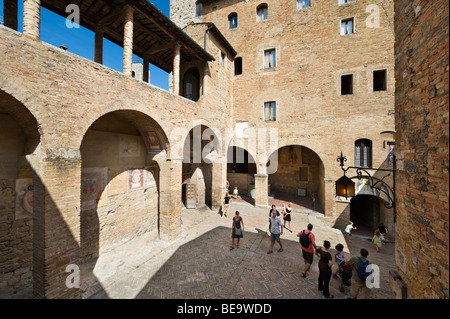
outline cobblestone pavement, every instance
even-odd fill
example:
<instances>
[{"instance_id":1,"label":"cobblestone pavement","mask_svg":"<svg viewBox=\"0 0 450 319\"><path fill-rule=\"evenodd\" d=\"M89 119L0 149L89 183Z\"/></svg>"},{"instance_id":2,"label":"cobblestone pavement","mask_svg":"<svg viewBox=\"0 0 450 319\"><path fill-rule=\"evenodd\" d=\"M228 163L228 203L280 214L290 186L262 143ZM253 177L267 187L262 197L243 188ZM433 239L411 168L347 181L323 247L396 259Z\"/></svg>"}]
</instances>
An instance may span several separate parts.
<instances>
[{"instance_id":1,"label":"cobblestone pavement","mask_svg":"<svg viewBox=\"0 0 450 319\"><path fill-rule=\"evenodd\" d=\"M388 275L390 270L394 268L394 243L383 244L382 252L377 253L370 239L353 237L353 243L347 243L341 231L326 226L323 216L317 213L294 212L292 220L292 232L285 230L281 238L285 251L278 253L277 243L272 254L266 254L270 247L267 218L269 210L235 202L230 207L230 213L239 210L244 221L245 227L244 237L241 241L240 247L230 251L231 239L231 216L221 218L218 214L207 209L193 210L183 210L182 216L183 224L182 237L173 242L169 243L145 236L133 240L101 255L97 260L83 265L81 270L82 298L147 298L170 299L232 299L239 298L254 299L312 299L323 298L322 294L317 290L318 260L316 256L307 278L301 278L304 265L301 255L301 250L296 234L306 227L308 223L313 223L317 246L321 246L324 240L330 240L333 249L338 242L344 244L346 257L358 256L360 248L366 248L369 252L369 260L380 267L380 288L372 290L370 298L381 299L390 299L394 297L390 289ZM337 298L348 298L351 294L347 288L343 293L339 291L340 281L332 277L330 287L331 292ZM330 251L334 257L335 249Z\"/></svg>"}]
</instances>

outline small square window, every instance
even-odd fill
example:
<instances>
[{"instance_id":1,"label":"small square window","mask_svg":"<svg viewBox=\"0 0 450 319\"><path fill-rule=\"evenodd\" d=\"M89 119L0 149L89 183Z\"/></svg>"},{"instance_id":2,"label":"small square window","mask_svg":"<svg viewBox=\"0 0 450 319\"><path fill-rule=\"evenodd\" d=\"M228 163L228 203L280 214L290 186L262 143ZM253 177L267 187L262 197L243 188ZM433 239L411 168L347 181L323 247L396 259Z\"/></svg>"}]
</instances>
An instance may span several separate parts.
<instances>
[{"instance_id":1,"label":"small square window","mask_svg":"<svg viewBox=\"0 0 450 319\"><path fill-rule=\"evenodd\" d=\"M264 117L265 121L276 121L276 102L266 102L264 105Z\"/></svg>"},{"instance_id":2,"label":"small square window","mask_svg":"<svg viewBox=\"0 0 450 319\"><path fill-rule=\"evenodd\" d=\"M341 21L341 35L346 35L355 33L354 32L354 18L349 18L351 19L346 19Z\"/></svg>"},{"instance_id":3,"label":"small square window","mask_svg":"<svg viewBox=\"0 0 450 319\"><path fill-rule=\"evenodd\" d=\"M373 72L373 91L386 91L387 89L387 70L378 70Z\"/></svg>"},{"instance_id":4,"label":"small square window","mask_svg":"<svg viewBox=\"0 0 450 319\"><path fill-rule=\"evenodd\" d=\"M342 75L341 78L341 95L349 95L353 94L353 74L348 74L350 75Z\"/></svg>"},{"instance_id":5,"label":"small square window","mask_svg":"<svg viewBox=\"0 0 450 319\"><path fill-rule=\"evenodd\" d=\"M229 29L234 29L238 27L238 18L237 13L233 13L231 14L230 14L228 18L229 20Z\"/></svg>"},{"instance_id":6,"label":"small square window","mask_svg":"<svg viewBox=\"0 0 450 319\"><path fill-rule=\"evenodd\" d=\"M272 49L264 51L265 61L265 69L273 68L276 67L276 53L275 49Z\"/></svg>"},{"instance_id":7,"label":"small square window","mask_svg":"<svg viewBox=\"0 0 450 319\"><path fill-rule=\"evenodd\" d=\"M297 7L299 10L302 9L306 8L311 6L311 1L309 0L298 0L297 2L298 6Z\"/></svg>"}]
</instances>

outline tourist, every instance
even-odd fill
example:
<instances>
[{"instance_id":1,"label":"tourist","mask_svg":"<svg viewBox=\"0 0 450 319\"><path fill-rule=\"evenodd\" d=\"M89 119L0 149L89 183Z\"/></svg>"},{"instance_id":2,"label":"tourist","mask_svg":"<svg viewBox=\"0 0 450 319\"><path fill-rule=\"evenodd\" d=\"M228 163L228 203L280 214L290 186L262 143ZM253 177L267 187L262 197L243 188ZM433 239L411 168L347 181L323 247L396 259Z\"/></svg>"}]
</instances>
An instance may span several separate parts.
<instances>
[{"instance_id":1,"label":"tourist","mask_svg":"<svg viewBox=\"0 0 450 319\"><path fill-rule=\"evenodd\" d=\"M270 240L271 238L271 243L270 250L266 253L270 255L273 251L273 247L275 243L276 240L280 246L280 248L277 252L282 252L283 250L283 246L281 242L280 237L283 233L283 225L281 219L277 216L277 212L276 210L272 210L271 214L271 226L270 230L271 234Z\"/></svg>"},{"instance_id":2,"label":"tourist","mask_svg":"<svg viewBox=\"0 0 450 319\"><path fill-rule=\"evenodd\" d=\"M335 247L336 251L335 256L335 260L338 266L338 268L335 274L336 277L341 265L345 260L343 251L344 247L341 243L338 243Z\"/></svg>"},{"instance_id":3,"label":"tourist","mask_svg":"<svg viewBox=\"0 0 450 319\"><path fill-rule=\"evenodd\" d=\"M238 197L239 192L237 186L236 186L233 192L233 193L232 197L237 199L239 196Z\"/></svg>"},{"instance_id":4,"label":"tourist","mask_svg":"<svg viewBox=\"0 0 450 319\"><path fill-rule=\"evenodd\" d=\"M239 248L240 239L243 238L244 226L243 220L241 216L239 216L240 212L236 210L235 215L233 218L232 227L232 245L229 250L233 250L235 245L235 237L237 240L236 247Z\"/></svg>"},{"instance_id":5,"label":"tourist","mask_svg":"<svg viewBox=\"0 0 450 319\"><path fill-rule=\"evenodd\" d=\"M351 231L358 228L354 227L354 223L351 221L348 222L350 223L346 226L345 231L345 236L348 237L349 237L349 242L352 242L352 236Z\"/></svg>"},{"instance_id":6,"label":"tourist","mask_svg":"<svg viewBox=\"0 0 450 319\"><path fill-rule=\"evenodd\" d=\"M302 255L304 260L305 266L303 274L302 272L302 277L306 278L308 272L313 262L314 253L316 252L317 248L315 242L315 237L312 232L313 226L312 224L308 224L307 229L303 230L296 235L299 237L302 251Z\"/></svg>"},{"instance_id":7,"label":"tourist","mask_svg":"<svg viewBox=\"0 0 450 319\"><path fill-rule=\"evenodd\" d=\"M375 249L376 247L377 252L380 252L381 247L382 243L381 234L379 229L376 229L375 232L373 239L372 237L372 241L375 245Z\"/></svg>"},{"instance_id":8,"label":"tourist","mask_svg":"<svg viewBox=\"0 0 450 319\"><path fill-rule=\"evenodd\" d=\"M229 205L232 200L231 197L230 197L228 192L227 192L224 198L223 213L223 215L221 216L223 219L223 216L227 217L227 214L229 209Z\"/></svg>"},{"instance_id":9,"label":"tourist","mask_svg":"<svg viewBox=\"0 0 450 319\"><path fill-rule=\"evenodd\" d=\"M362 299L368 299L370 292L370 288L367 287L366 283L366 279L370 273L365 271L369 263L367 259L368 255L368 251L363 248L360 251L360 257L352 257L348 262L349 265L352 266L351 292L353 299L357 299L360 294Z\"/></svg>"},{"instance_id":10,"label":"tourist","mask_svg":"<svg viewBox=\"0 0 450 319\"><path fill-rule=\"evenodd\" d=\"M292 232L291 227L291 221L292 207L292 203L289 203L288 207L285 207L283 203L283 208L285 212L284 215L284 227L286 228L286 222L288 222L289 226L289 228L287 228L290 232Z\"/></svg>"},{"instance_id":11,"label":"tourist","mask_svg":"<svg viewBox=\"0 0 450 319\"><path fill-rule=\"evenodd\" d=\"M378 228L380 232L381 241L384 242L386 242L386 235L388 232L388 228L382 223L381 222Z\"/></svg>"},{"instance_id":12,"label":"tourist","mask_svg":"<svg viewBox=\"0 0 450 319\"><path fill-rule=\"evenodd\" d=\"M315 251L319 254L320 258L318 265L319 269L318 288L319 291L322 291L325 298L334 298L334 296L330 294L329 288L329 284L331 279L332 273L332 257L329 251L331 246L330 242L325 240L322 248L318 249Z\"/></svg>"},{"instance_id":13,"label":"tourist","mask_svg":"<svg viewBox=\"0 0 450 319\"><path fill-rule=\"evenodd\" d=\"M271 207L270 211L269 212L269 233L271 229L271 222L272 212L274 211L276 214L276 216L280 216L280 214L276 208L276 206L274 203Z\"/></svg>"}]
</instances>

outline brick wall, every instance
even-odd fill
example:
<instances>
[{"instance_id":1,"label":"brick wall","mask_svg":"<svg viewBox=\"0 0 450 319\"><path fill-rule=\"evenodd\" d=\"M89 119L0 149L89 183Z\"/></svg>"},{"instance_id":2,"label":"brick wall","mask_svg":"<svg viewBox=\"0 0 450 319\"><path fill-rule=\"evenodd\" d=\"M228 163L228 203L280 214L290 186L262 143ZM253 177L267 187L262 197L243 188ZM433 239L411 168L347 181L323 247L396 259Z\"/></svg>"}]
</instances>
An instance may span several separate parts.
<instances>
[{"instance_id":1,"label":"brick wall","mask_svg":"<svg viewBox=\"0 0 450 319\"><path fill-rule=\"evenodd\" d=\"M0 27L0 67L1 113L13 118L25 137L22 146L21 160L30 166L34 185L33 218L20 223L14 220L15 198L15 180L22 165L9 166L7 177L0 176L1 183L0 223L2 258L0 262L2 279L1 294L6 295L33 282L34 295L38 297L57 298L78 297L78 289L68 289L66 285L66 265L79 263L140 234L151 232L165 240L172 240L180 236L181 210L182 155L169 153L178 143L187 137L178 135L180 127L185 133L200 123L219 132L227 127L230 93L214 87L219 77L227 79L221 72L209 74L208 86L213 94L204 96L196 103L125 76L118 72L47 44L27 38L4 27ZM159 183L125 194L104 198L88 209L84 205L81 183L86 172L93 169L99 169L106 172L112 168L125 172L131 168L144 169L158 167ZM140 138L141 156L133 159L116 155L121 149L110 150L129 138ZM149 151L143 138L148 130L157 132L164 151ZM225 183L223 178L209 189L215 204L219 203ZM135 131L110 131L118 121L108 121L108 114L112 114ZM90 133L107 135L111 139L102 144ZM223 177L227 166L217 165L223 172L214 175ZM107 119L102 125L92 126L99 118ZM211 115L198 120L201 114ZM18 134L10 139L18 141Z\"/></svg>"},{"instance_id":2,"label":"brick wall","mask_svg":"<svg viewBox=\"0 0 450 319\"><path fill-rule=\"evenodd\" d=\"M396 65L396 151L398 159L397 190L397 205L396 270L406 286L408 298L449 298L449 206L448 202L449 190L449 141L449 98L448 94L449 76L449 28L448 23L449 2L444 0L432 1L402 1L395 1L395 25L396 41L395 45Z\"/></svg>"},{"instance_id":3,"label":"brick wall","mask_svg":"<svg viewBox=\"0 0 450 319\"><path fill-rule=\"evenodd\" d=\"M339 218L343 210L334 195L334 181L342 176L342 172L335 161L341 150L348 159L348 165L354 165L354 142L358 139L367 138L373 141L373 167L377 168L385 164L387 155L386 142L393 141L392 135L385 132L394 132L394 58L393 1L378 1L360 0L339 6L337 0L312 1L312 7L299 10L295 0L272 0L264 1L268 6L268 20L257 22L257 7L262 2L229 0L218 1L209 1L204 4L202 23L213 22L223 34L243 60L243 75L232 76L233 84L232 92L233 100L232 120L248 122L248 127L277 130L279 147L294 145L305 146L318 155L324 167L324 176L316 177L314 183L321 184L322 192L321 204L327 217L333 222ZM185 1L171 0L171 19L183 27L195 12L195 0ZM372 86L373 70L387 69L387 90L374 92ZM340 81L341 75L351 73L354 77L354 94L345 96L340 95ZM274 123L264 121L264 102L275 101L277 105L277 119ZM277 67L269 70L264 69L264 49L277 49ZM340 21L349 17L354 17L356 33L345 36L340 36ZM233 12L238 13L238 28L229 29L228 15ZM254 154L258 162L265 163L263 158ZM257 165L260 174L265 165ZM389 224L390 230L395 231L394 224Z\"/></svg>"}]
</instances>

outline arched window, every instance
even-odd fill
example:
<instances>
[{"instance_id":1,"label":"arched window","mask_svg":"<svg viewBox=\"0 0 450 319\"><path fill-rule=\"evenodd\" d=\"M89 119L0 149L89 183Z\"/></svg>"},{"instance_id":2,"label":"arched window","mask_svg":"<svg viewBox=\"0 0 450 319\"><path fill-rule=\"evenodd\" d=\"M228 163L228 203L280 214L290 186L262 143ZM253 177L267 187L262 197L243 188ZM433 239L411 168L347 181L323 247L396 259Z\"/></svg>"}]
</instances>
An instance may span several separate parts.
<instances>
[{"instance_id":1,"label":"arched window","mask_svg":"<svg viewBox=\"0 0 450 319\"><path fill-rule=\"evenodd\" d=\"M238 27L238 17L237 13L232 13L228 16L229 24L229 29L233 29Z\"/></svg>"},{"instance_id":2,"label":"arched window","mask_svg":"<svg viewBox=\"0 0 450 319\"><path fill-rule=\"evenodd\" d=\"M202 1L197 1L196 4L196 17L201 17L203 14L203 5Z\"/></svg>"},{"instance_id":3,"label":"arched window","mask_svg":"<svg viewBox=\"0 0 450 319\"><path fill-rule=\"evenodd\" d=\"M262 4L257 7L257 21L261 21L269 19L268 18L268 5L266 4Z\"/></svg>"},{"instance_id":4,"label":"arched window","mask_svg":"<svg viewBox=\"0 0 450 319\"><path fill-rule=\"evenodd\" d=\"M355 142L355 166L360 167L364 167L368 168L372 167L372 141L367 139L360 139Z\"/></svg>"},{"instance_id":5,"label":"arched window","mask_svg":"<svg viewBox=\"0 0 450 319\"><path fill-rule=\"evenodd\" d=\"M183 97L187 98L193 101L197 101L200 97L200 74L197 68L193 67L188 70L184 75L183 80Z\"/></svg>"}]
</instances>

